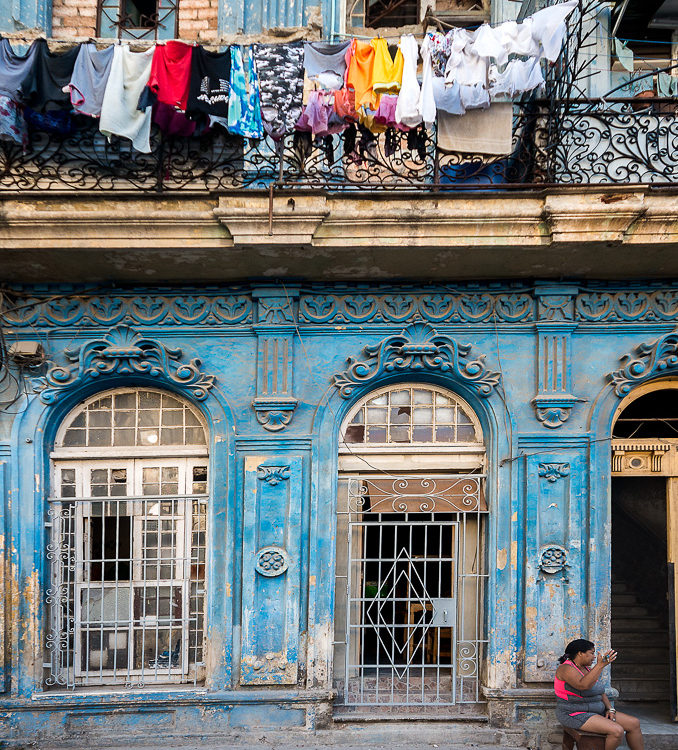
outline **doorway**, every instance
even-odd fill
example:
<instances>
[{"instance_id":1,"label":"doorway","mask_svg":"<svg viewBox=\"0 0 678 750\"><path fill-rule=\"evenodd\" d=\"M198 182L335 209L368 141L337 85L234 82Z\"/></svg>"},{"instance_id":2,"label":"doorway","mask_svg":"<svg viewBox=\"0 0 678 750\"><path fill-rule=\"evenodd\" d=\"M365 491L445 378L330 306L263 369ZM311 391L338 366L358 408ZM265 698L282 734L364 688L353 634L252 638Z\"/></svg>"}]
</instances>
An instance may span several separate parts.
<instances>
[{"instance_id":1,"label":"doorway","mask_svg":"<svg viewBox=\"0 0 678 750\"><path fill-rule=\"evenodd\" d=\"M351 411L343 426L339 460L335 602L334 686L338 694L337 703L351 712L379 709L382 716L435 714L444 707L481 704L480 686L485 644L484 605L487 576L484 541L488 505L485 497L484 448L480 426L469 406L451 392L423 384L403 384L372 393Z\"/></svg>"},{"instance_id":2,"label":"doorway","mask_svg":"<svg viewBox=\"0 0 678 750\"><path fill-rule=\"evenodd\" d=\"M618 689L620 701L634 703L636 712L651 707L655 721L677 721L676 632L675 596L677 584L674 569L678 547L678 526L675 521L678 510L678 392L675 382L645 386L631 394L620 407L614 426L612 445L611 519L611 646L620 653L611 671L612 686Z\"/></svg>"}]
</instances>

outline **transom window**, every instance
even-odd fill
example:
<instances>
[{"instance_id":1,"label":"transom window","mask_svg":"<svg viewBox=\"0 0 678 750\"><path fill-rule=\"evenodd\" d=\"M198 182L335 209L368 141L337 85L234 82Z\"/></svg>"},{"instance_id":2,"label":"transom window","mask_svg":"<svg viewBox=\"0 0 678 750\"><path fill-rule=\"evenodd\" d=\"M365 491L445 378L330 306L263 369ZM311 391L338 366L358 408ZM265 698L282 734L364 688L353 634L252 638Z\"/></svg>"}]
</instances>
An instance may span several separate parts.
<instances>
[{"instance_id":1,"label":"transom window","mask_svg":"<svg viewBox=\"0 0 678 750\"><path fill-rule=\"evenodd\" d=\"M71 688L112 684L133 687L162 683L201 682L204 678L205 568L207 537L208 467L204 425L191 406L173 396L154 390L127 389L91 398L67 418L53 455L53 490L48 513L51 534L47 554L51 567L51 585L48 591L49 621L47 648L50 657L45 684ZM116 439L122 430L123 442Z\"/></svg>"},{"instance_id":2,"label":"transom window","mask_svg":"<svg viewBox=\"0 0 678 750\"><path fill-rule=\"evenodd\" d=\"M357 407L349 418L343 437L344 443L356 444L433 443L477 443L482 441L480 426L469 406L458 397L435 387L417 384L392 387L375 393Z\"/></svg>"},{"instance_id":3,"label":"transom window","mask_svg":"<svg viewBox=\"0 0 678 750\"><path fill-rule=\"evenodd\" d=\"M205 446L205 431L199 418L187 404L168 394L155 391L126 390L92 399L71 418L59 443L64 447L91 447L102 448L110 446Z\"/></svg>"}]
</instances>

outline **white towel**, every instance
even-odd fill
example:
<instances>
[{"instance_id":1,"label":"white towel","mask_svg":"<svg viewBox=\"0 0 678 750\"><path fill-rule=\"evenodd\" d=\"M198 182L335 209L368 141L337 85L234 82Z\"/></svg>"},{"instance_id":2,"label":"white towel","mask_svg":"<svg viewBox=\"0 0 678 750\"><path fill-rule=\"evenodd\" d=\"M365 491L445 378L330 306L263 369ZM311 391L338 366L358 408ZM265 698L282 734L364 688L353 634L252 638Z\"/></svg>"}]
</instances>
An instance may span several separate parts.
<instances>
[{"instance_id":1,"label":"white towel","mask_svg":"<svg viewBox=\"0 0 678 750\"><path fill-rule=\"evenodd\" d=\"M475 109L467 111L463 116L451 115L441 110L438 111L437 126L438 130L437 143L442 150L485 155L509 155L512 150L512 119L513 107L510 103L494 103L487 109Z\"/></svg>"},{"instance_id":2,"label":"white towel","mask_svg":"<svg viewBox=\"0 0 678 750\"><path fill-rule=\"evenodd\" d=\"M130 139L134 148L142 153L150 153L150 134L152 111L150 107L143 111L136 110L139 98L149 79L153 55L154 47L142 52L135 53L125 46L116 46L110 73L103 99L100 122L100 131L107 136L116 135Z\"/></svg>"}]
</instances>

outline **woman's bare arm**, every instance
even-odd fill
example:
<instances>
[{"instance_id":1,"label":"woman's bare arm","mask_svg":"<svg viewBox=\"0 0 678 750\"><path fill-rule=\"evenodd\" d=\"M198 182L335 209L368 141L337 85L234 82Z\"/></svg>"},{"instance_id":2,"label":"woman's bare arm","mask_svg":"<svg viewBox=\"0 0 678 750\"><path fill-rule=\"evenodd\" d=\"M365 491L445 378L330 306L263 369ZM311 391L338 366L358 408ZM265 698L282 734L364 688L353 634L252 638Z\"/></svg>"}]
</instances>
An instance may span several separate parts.
<instances>
[{"instance_id":1,"label":"woman's bare arm","mask_svg":"<svg viewBox=\"0 0 678 750\"><path fill-rule=\"evenodd\" d=\"M604 654L598 654L597 662L591 670L583 674L575 667L569 664L561 664L556 671L556 677L563 680L579 690L586 690L592 687L598 679L603 669L616 658L616 652L609 651Z\"/></svg>"}]
</instances>

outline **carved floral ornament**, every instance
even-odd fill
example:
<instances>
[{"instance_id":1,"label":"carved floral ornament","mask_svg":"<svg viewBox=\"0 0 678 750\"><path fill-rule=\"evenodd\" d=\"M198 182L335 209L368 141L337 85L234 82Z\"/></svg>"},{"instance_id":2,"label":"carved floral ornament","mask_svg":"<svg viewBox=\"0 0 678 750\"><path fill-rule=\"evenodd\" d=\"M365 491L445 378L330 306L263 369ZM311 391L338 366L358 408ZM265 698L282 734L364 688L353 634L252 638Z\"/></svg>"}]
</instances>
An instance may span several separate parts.
<instances>
[{"instance_id":1,"label":"carved floral ornament","mask_svg":"<svg viewBox=\"0 0 678 750\"><path fill-rule=\"evenodd\" d=\"M156 379L159 384L166 383L187 390L196 400L204 400L214 383L214 376L202 373L199 369L201 363L198 358L181 363L181 348L167 347L161 342L144 336L128 326L119 325L101 338L91 340L77 348L64 350L68 364L51 366L44 377L34 380L34 390L39 393L42 401L47 404L55 404L63 391L100 378L117 375L129 376L142 375Z\"/></svg>"},{"instance_id":2,"label":"carved floral ornament","mask_svg":"<svg viewBox=\"0 0 678 750\"><path fill-rule=\"evenodd\" d=\"M364 360L348 357L348 369L334 375L333 382L343 399L350 398L356 388L369 384L378 378L399 373L441 373L458 379L474 390L482 397L488 397L500 382L500 374L488 369L484 362L484 355L471 357L471 344L459 344L452 338L439 333L429 324L416 323L406 327L400 334L387 337L377 344L363 347Z\"/></svg>"},{"instance_id":3,"label":"carved floral ornament","mask_svg":"<svg viewBox=\"0 0 678 750\"><path fill-rule=\"evenodd\" d=\"M611 372L608 377L614 388L615 394L621 398L627 395L637 385L645 381L663 374L669 374L678 370L678 329L668 333L651 343L644 343L637 346L633 352L624 355L619 359L624 365L621 369Z\"/></svg>"},{"instance_id":4,"label":"carved floral ornament","mask_svg":"<svg viewBox=\"0 0 678 750\"><path fill-rule=\"evenodd\" d=\"M540 463L538 466L538 475L550 483L554 483L560 479L564 478L570 475L570 463Z\"/></svg>"}]
</instances>

